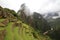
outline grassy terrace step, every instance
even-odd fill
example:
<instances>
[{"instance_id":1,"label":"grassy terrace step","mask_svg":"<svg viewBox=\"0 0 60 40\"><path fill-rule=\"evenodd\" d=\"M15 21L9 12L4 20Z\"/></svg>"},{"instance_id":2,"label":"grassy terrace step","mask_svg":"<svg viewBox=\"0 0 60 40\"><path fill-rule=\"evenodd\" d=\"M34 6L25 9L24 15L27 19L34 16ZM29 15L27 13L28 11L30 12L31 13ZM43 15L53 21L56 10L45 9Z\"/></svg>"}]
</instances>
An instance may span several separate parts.
<instances>
[{"instance_id":1,"label":"grassy terrace step","mask_svg":"<svg viewBox=\"0 0 60 40\"><path fill-rule=\"evenodd\" d=\"M17 27L15 28L14 29L14 40L23 40L22 36L21 35L23 34L20 35L18 31L20 29Z\"/></svg>"},{"instance_id":2,"label":"grassy terrace step","mask_svg":"<svg viewBox=\"0 0 60 40\"><path fill-rule=\"evenodd\" d=\"M11 21L6 28L7 33L5 39L6 40L13 40L13 36L12 27L13 23Z\"/></svg>"},{"instance_id":3,"label":"grassy terrace step","mask_svg":"<svg viewBox=\"0 0 60 40\"><path fill-rule=\"evenodd\" d=\"M0 19L0 22L2 22L6 19Z\"/></svg>"},{"instance_id":4,"label":"grassy terrace step","mask_svg":"<svg viewBox=\"0 0 60 40\"><path fill-rule=\"evenodd\" d=\"M23 23L22 26L23 24L22 31L23 29L22 33L21 33L24 39L25 40L38 40L34 38L32 34L33 31L31 27Z\"/></svg>"},{"instance_id":5,"label":"grassy terrace step","mask_svg":"<svg viewBox=\"0 0 60 40\"><path fill-rule=\"evenodd\" d=\"M5 28L0 27L0 30L4 30Z\"/></svg>"},{"instance_id":6,"label":"grassy terrace step","mask_svg":"<svg viewBox=\"0 0 60 40\"><path fill-rule=\"evenodd\" d=\"M22 27L20 29L20 35L18 32L19 28L18 27L14 28L14 30L15 38L13 39L17 40L34 40L34 36L33 38L32 34L30 34L31 32L29 31L33 30L29 28L29 26L23 23L22 22ZM25 32L28 31L30 33ZM26 30L26 28L27 28L27 29ZM31 36L30 37L30 35L31 35ZM17 39L17 38L18 38L19 39Z\"/></svg>"}]
</instances>

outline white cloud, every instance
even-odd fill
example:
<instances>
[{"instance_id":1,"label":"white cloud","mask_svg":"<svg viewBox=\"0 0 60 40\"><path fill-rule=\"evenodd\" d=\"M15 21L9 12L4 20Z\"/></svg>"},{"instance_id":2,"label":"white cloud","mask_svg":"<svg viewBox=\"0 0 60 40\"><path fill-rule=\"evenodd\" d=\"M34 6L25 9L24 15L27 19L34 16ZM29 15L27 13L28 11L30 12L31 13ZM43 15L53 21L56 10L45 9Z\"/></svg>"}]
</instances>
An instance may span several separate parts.
<instances>
[{"instance_id":1,"label":"white cloud","mask_svg":"<svg viewBox=\"0 0 60 40\"><path fill-rule=\"evenodd\" d=\"M1 6L9 8L14 10L17 11L19 10L20 6L22 3L27 3L25 4L29 7L27 8L30 8L31 11L41 12L42 13L47 12L51 11L49 12L56 11L60 10L60 0L0 0L0 4Z\"/></svg>"}]
</instances>

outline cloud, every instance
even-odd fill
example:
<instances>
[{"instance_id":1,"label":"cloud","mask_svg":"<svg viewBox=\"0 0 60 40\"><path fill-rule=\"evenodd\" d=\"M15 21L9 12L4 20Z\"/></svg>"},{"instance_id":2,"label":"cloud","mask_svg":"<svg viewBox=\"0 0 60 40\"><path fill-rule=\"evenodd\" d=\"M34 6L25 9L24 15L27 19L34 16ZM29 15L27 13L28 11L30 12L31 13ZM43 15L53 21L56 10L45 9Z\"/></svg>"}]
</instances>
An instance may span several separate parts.
<instances>
[{"instance_id":1,"label":"cloud","mask_svg":"<svg viewBox=\"0 0 60 40\"><path fill-rule=\"evenodd\" d=\"M35 11L41 13L51 12L56 11L60 11L60 0L0 0L0 4L1 6L9 8L14 10L17 11L19 10L20 6L22 3L26 3L26 4L31 11L34 12Z\"/></svg>"}]
</instances>

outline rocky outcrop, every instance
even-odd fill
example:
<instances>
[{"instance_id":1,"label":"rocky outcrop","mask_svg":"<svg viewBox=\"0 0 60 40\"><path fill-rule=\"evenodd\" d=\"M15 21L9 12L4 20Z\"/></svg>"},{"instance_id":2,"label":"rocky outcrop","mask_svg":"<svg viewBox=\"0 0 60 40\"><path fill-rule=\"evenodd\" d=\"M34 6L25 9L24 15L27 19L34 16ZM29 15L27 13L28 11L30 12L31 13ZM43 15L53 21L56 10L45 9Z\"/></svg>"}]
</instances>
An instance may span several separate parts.
<instances>
[{"instance_id":1,"label":"rocky outcrop","mask_svg":"<svg viewBox=\"0 0 60 40\"><path fill-rule=\"evenodd\" d=\"M8 21L10 20L6 19L2 22L0 23L4 23L2 24L6 25L10 22Z\"/></svg>"},{"instance_id":2,"label":"rocky outcrop","mask_svg":"<svg viewBox=\"0 0 60 40\"><path fill-rule=\"evenodd\" d=\"M0 30L0 40L4 40L4 38L6 34L6 30Z\"/></svg>"},{"instance_id":3,"label":"rocky outcrop","mask_svg":"<svg viewBox=\"0 0 60 40\"><path fill-rule=\"evenodd\" d=\"M2 22L0 22L0 27L3 27L8 26L6 25L10 22L8 21L10 20L6 19Z\"/></svg>"},{"instance_id":4,"label":"rocky outcrop","mask_svg":"<svg viewBox=\"0 0 60 40\"><path fill-rule=\"evenodd\" d=\"M14 12L7 8L4 8L0 7L0 18L7 18L12 20L13 19L17 19L13 14L13 13Z\"/></svg>"},{"instance_id":5,"label":"rocky outcrop","mask_svg":"<svg viewBox=\"0 0 60 40\"><path fill-rule=\"evenodd\" d=\"M0 23L0 27L4 27L6 26L2 23Z\"/></svg>"}]
</instances>

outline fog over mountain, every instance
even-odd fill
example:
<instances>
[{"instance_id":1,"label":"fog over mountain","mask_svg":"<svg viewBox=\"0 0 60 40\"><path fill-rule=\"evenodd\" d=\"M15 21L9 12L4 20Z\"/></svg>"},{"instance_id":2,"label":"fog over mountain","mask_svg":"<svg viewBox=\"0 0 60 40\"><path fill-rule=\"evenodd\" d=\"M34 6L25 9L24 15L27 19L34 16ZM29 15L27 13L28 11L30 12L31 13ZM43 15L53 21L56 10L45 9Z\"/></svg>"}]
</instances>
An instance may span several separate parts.
<instances>
[{"instance_id":1,"label":"fog over mountain","mask_svg":"<svg viewBox=\"0 0 60 40\"><path fill-rule=\"evenodd\" d=\"M29 8L31 12L35 12L34 11L38 12L42 14L49 12L51 12L60 11L60 0L0 0L0 6L9 8L15 10L17 12L19 9L21 4L25 3L28 8Z\"/></svg>"},{"instance_id":2,"label":"fog over mountain","mask_svg":"<svg viewBox=\"0 0 60 40\"><path fill-rule=\"evenodd\" d=\"M60 18L60 11L58 12L50 12L43 14L43 17L48 20L53 19L55 19Z\"/></svg>"}]
</instances>

